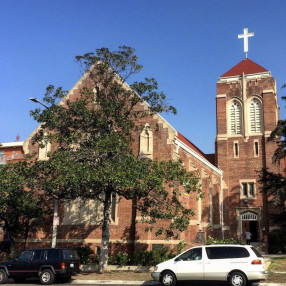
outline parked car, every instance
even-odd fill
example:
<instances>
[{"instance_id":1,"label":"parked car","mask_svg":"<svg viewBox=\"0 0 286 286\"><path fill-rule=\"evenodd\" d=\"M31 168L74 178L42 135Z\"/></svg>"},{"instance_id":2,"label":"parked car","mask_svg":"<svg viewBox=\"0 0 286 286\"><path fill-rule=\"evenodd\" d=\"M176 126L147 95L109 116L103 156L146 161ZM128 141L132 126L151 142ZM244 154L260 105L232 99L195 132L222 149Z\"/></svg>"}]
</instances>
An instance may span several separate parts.
<instances>
[{"instance_id":1,"label":"parked car","mask_svg":"<svg viewBox=\"0 0 286 286\"><path fill-rule=\"evenodd\" d=\"M57 276L67 281L70 280L73 274L80 272L80 260L78 255L75 250L70 249L50 248L38 248L36 249L29 249L24 251L20 256L13 260L9 261L0 262L0 285L6 282L8 278L13 278L17 282L23 281L27 278L39 277L42 284L52 284Z\"/></svg>"},{"instance_id":2,"label":"parked car","mask_svg":"<svg viewBox=\"0 0 286 286\"><path fill-rule=\"evenodd\" d=\"M191 248L174 258L157 265L151 275L154 280L159 281L165 286L175 286L177 281L224 281L229 282L231 286L244 286L248 283L253 282L257 282L261 280L265 280L267 277L264 267L264 260L260 253L255 248L250 245L224 245L205 245Z\"/></svg>"}]
</instances>

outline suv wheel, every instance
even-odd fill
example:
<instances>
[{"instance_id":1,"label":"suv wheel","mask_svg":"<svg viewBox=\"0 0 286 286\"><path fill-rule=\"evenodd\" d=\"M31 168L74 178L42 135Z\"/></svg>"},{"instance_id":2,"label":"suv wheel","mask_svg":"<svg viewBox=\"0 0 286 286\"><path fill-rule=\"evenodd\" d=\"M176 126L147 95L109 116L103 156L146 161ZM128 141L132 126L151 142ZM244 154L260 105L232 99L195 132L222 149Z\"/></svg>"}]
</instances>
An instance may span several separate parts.
<instances>
[{"instance_id":1,"label":"suv wheel","mask_svg":"<svg viewBox=\"0 0 286 286\"><path fill-rule=\"evenodd\" d=\"M176 278L174 274L170 271L165 271L161 276L160 282L165 286L175 286L176 284Z\"/></svg>"},{"instance_id":2,"label":"suv wheel","mask_svg":"<svg viewBox=\"0 0 286 286\"><path fill-rule=\"evenodd\" d=\"M0 284L2 284L6 283L7 279L7 275L5 271L6 270L0 269Z\"/></svg>"},{"instance_id":3,"label":"suv wheel","mask_svg":"<svg viewBox=\"0 0 286 286\"><path fill-rule=\"evenodd\" d=\"M233 286L246 286L247 281L244 274L240 272L236 271L232 273L231 273L229 281L230 281L230 285Z\"/></svg>"},{"instance_id":4,"label":"suv wheel","mask_svg":"<svg viewBox=\"0 0 286 286\"><path fill-rule=\"evenodd\" d=\"M54 282L55 276L51 270L49 269L45 269L41 272L40 276L40 280L42 284L47 285L52 284Z\"/></svg>"}]
</instances>

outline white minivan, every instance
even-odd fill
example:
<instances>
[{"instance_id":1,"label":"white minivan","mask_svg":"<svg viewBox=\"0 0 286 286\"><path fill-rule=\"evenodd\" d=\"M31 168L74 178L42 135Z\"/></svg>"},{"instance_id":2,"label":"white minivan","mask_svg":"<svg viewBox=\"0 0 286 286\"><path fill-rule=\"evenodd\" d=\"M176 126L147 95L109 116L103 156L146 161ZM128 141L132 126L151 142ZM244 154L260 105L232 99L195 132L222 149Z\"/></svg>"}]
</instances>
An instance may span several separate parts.
<instances>
[{"instance_id":1,"label":"white minivan","mask_svg":"<svg viewBox=\"0 0 286 286\"><path fill-rule=\"evenodd\" d=\"M257 282L261 280L265 280L267 277L264 266L264 259L255 248L250 245L217 244L215 245L205 245L191 248L170 260L164 262L157 265L151 275L154 280L159 281L165 286L175 286L177 281L224 281L229 282L231 286L244 286L250 282Z\"/></svg>"}]
</instances>

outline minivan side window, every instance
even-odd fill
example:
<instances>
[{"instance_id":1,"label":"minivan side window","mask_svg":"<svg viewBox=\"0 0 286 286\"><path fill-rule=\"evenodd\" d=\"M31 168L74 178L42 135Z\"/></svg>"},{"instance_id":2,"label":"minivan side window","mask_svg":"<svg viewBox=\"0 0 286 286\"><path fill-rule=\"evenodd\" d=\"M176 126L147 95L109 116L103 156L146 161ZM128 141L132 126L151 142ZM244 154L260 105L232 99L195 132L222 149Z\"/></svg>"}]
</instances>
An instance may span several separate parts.
<instances>
[{"instance_id":1,"label":"minivan side window","mask_svg":"<svg viewBox=\"0 0 286 286\"><path fill-rule=\"evenodd\" d=\"M191 249L188 251L184 253L180 256L179 256L177 260L182 261L200 260L202 259L202 248L194 248L196 249Z\"/></svg>"},{"instance_id":2,"label":"minivan side window","mask_svg":"<svg viewBox=\"0 0 286 286\"><path fill-rule=\"evenodd\" d=\"M206 252L209 259L224 259L228 258L228 254L227 247L206 247Z\"/></svg>"},{"instance_id":3,"label":"minivan side window","mask_svg":"<svg viewBox=\"0 0 286 286\"><path fill-rule=\"evenodd\" d=\"M209 259L221 259L236 258L240 258L249 257L250 255L248 251L248 250L243 247L206 247L206 249L207 255Z\"/></svg>"},{"instance_id":4,"label":"minivan side window","mask_svg":"<svg viewBox=\"0 0 286 286\"><path fill-rule=\"evenodd\" d=\"M230 258L240 258L249 257L250 255L248 251L248 250L243 247L228 247L229 257Z\"/></svg>"}]
</instances>

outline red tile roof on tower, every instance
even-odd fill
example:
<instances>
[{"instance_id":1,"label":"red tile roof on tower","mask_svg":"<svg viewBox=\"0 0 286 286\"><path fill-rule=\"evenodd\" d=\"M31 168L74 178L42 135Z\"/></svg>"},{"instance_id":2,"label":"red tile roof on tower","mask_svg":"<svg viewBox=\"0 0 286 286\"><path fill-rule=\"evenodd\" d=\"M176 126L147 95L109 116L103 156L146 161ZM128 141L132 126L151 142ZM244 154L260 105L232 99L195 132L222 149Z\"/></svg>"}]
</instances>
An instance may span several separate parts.
<instances>
[{"instance_id":1,"label":"red tile roof on tower","mask_svg":"<svg viewBox=\"0 0 286 286\"><path fill-rule=\"evenodd\" d=\"M242 75L242 73L247 74L253 74L258 73L267 72L267 70L254 62L247 58L246 58L243 60L235 66L221 76L222 77L228 77Z\"/></svg>"}]
</instances>

